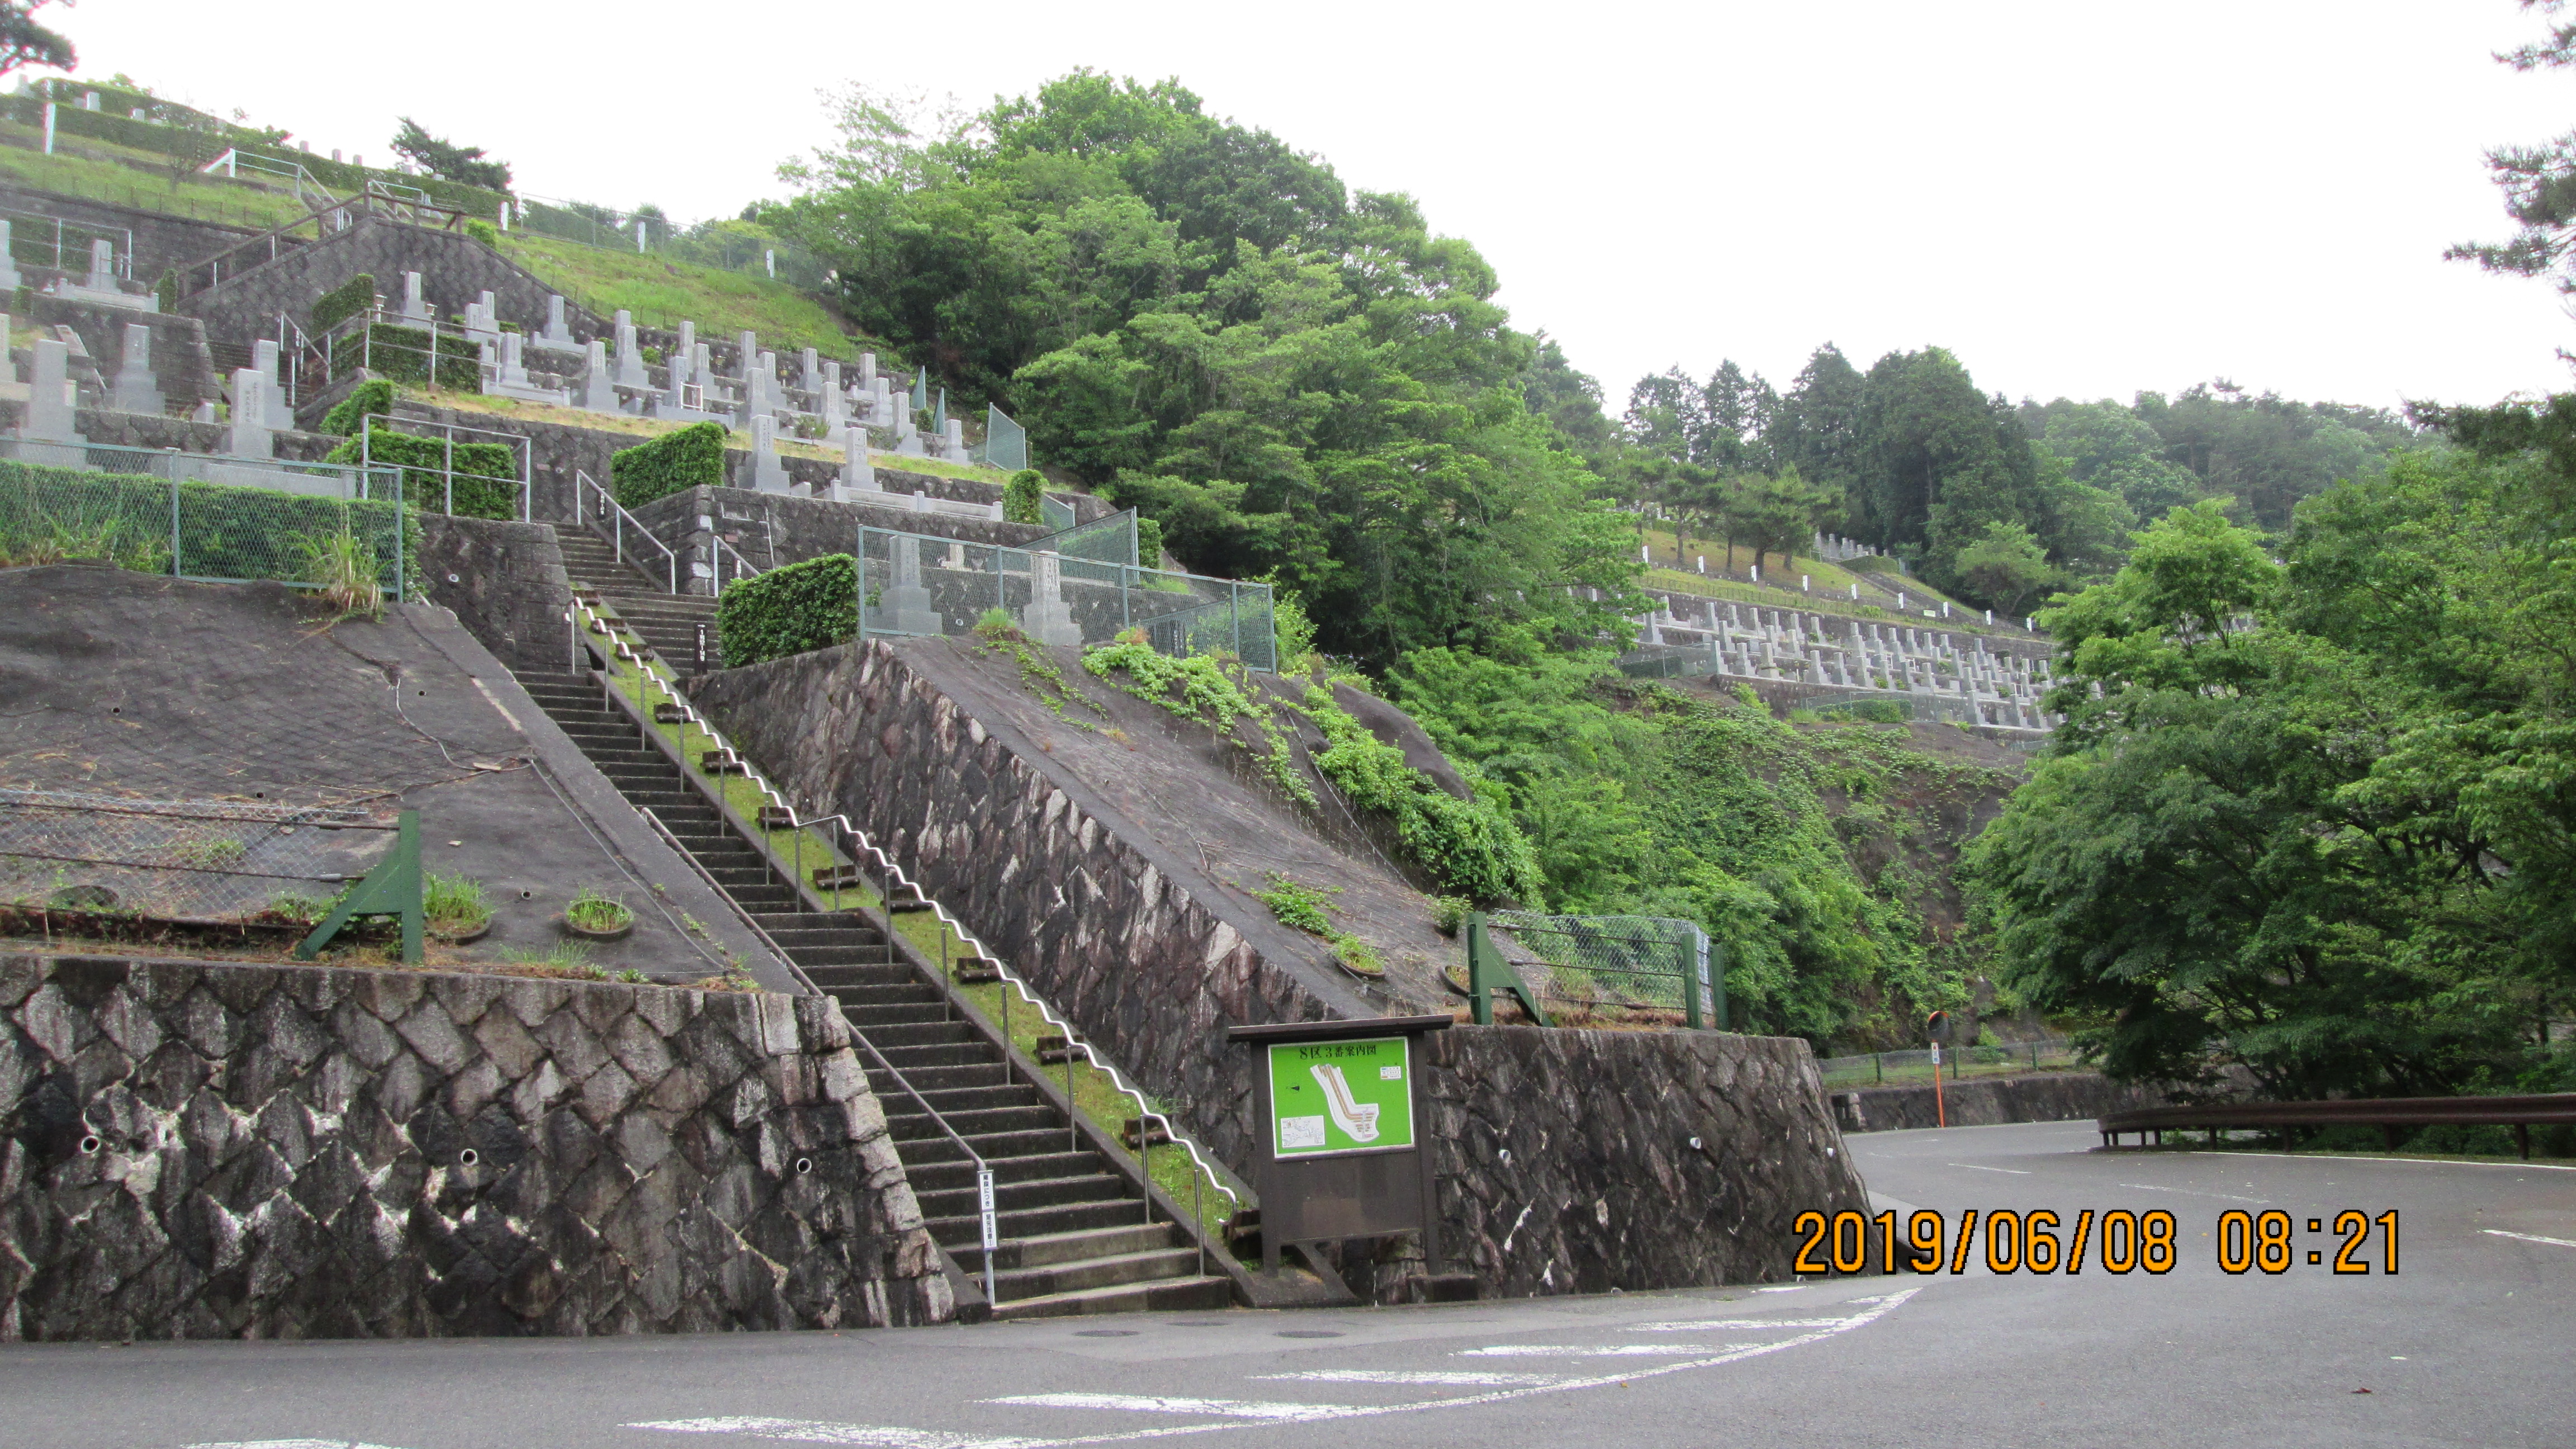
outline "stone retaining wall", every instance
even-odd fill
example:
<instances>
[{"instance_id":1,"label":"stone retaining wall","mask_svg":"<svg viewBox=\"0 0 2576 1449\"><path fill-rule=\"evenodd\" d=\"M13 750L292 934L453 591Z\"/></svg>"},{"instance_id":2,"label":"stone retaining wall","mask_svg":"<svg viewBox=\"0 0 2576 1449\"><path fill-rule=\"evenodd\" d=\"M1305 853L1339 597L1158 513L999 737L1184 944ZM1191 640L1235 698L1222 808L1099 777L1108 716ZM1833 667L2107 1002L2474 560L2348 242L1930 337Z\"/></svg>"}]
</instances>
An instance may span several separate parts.
<instances>
[{"instance_id":1,"label":"stone retaining wall","mask_svg":"<svg viewBox=\"0 0 2576 1449\"><path fill-rule=\"evenodd\" d=\"M223 251L259 233L251 229L133 208L8 184L0 184L0 205L85 226L126 230L133 234L134 280L148 288L166 271ZM52 229L23 216L13 219L13 242L20 255L32 259L35 255L30 239L41 237L50 245ZM85 241L77 246L66 244L67 270L86 274L87 250Z\"/></svg>"},{"instance_id":2,"label":"stone retaining wall","mask_svg":"<svg viewBox=\"0 0 2576 1449\"><path fill-rule=\"evenodd\" d=\"M494 976L17 955L0 965L0 1340L572 1334L912 1324L950 1318L950 1291L843 1021L829 1000Z\"/></svg>"},{"instance_id":3,"label":"stone retaining wall","mask_svg":"<svg viewBox=\"0 0 2576 1449\"><path fill-rule=\"evenodd\" d=\"M1381 1012L1257 903L1214 878L1204 861L1166 847L1211 822L1135 822L1013 722L971 710L954 640L871 641L693 678L696 700L801 808L844 811L1111 1058L1238 1174L1250 1169L1253 1134L1250 1051L1224 1039L1230 1025L1375 1016ZM1786 1232L1797 1211L1861 1209L1863 1200L1803 1042L1719 1035L1460 1028L1430 1035L1434 1136L1444 1145L1442 1205L1451 1262L1476 1272L1489 1295L1786 1279L1795 1245Z\"/></svg>"},{"instance_id":4,"label":"stone retaining wall","mask_svg":"<svg viewBox=\"0 0 2576 1449\"><path fill-rule=\"evenodd\" d=\"M1452 1270L1473 1269L1491 1296L1792 1281L1799 1212L1867 1211L1866 1193L1827 1108L1813 1057L1802 1040L1737 1035L1459 1027L1423 1036L1430 1133L1439 1143L1444 1250Z\"/></svg>"},{"instance_id":5,"label":"stone retaining wall","mask_svg":"<svg viewBox=\"0 0 2576 1449\"><path fill-rule=\"evenodd\" d=\"M448 608L477 640L514 671L561 672L569 667L570 650L564 618L572 593L553 526L425 513L419 515L422 535L421 572L430 601Z\"/></svg>"},{"instance_id":6,"label":"stone retaining wall","mask_svg":"<svg viewBox=\"0 0 2576 1449\"><path fill-rule=\"evenodd\" d=\"M2112 1112L2164 1104L2164 1094L2148 1086L2115 1083L2099 1074L2072 1072L1945 1082L1938 1104L1932 1087L1878 1087L1832 1092L1833 1113L1844 1130L1852 1132L1931 1128L1941 1124L1944 1106L1948 1126L1971 1126L2089 1119Z\"/></svg>"}]
</instances>

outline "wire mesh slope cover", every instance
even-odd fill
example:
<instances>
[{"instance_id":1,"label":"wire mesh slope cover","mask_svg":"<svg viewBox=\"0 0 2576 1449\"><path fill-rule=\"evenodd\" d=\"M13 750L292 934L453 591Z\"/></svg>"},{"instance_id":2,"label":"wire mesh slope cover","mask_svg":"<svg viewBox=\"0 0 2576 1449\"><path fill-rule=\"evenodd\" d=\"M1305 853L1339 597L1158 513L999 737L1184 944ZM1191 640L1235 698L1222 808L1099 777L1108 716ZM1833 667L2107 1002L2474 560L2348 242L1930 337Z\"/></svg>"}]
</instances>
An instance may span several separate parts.
<instances>
[{"instance_id":1,"label":"wire mesh slope cover","mask_svg":"<svg viewBox=\"0 0 2576 1449\"><path fill-rule=\"evenodd\" d=\"M148 918L214 924L314 916L347 882L364 876L394 843L388 822L362 811L231 801L139 801L76 793L0 790L0 905L72 911L128 913Z\"/></svg>"},{"instance_id":2,"label":"wire mesh slope cover","mask_svg":"<svg viewBox=\"0 0 2576 1449\"><path fill-rule=\"evenodd\" d=\"M1574 1008L1591 1013L1654 1017L1676 1012L1693 1025L1704 1021L1722 1028L1726 1022L1722 982L1711 969L1708 938L1696 923L1684 919L1637 916L1575 916L1497 910L1486 917L1490 928L1506 936L1505 956L1549 1008ZM1695 985L1699 1000L1690 999Z\"/></svg>"}]
</instances>

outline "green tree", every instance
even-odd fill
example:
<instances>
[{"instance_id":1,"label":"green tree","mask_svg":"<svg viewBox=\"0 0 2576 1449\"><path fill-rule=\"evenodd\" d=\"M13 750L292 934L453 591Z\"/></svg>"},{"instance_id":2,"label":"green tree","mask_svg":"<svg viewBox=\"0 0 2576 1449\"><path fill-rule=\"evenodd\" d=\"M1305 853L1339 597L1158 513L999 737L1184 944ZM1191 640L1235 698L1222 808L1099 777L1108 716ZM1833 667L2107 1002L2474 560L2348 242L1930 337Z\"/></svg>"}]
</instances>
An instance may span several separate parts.
<instances>
[{"instance_id":1,"label":"green tree","mask_svg":"<svg viewBox=\"0 0 2576 1449\"><path fill-rule=\"evenodd\" d=\"M1960 551L1953 566L1979 597L2008 614L2022 614L2030 604L2064 582L2065 574L2051 563L2035 535L2025 527L1998 519L1988 524L1986 535Z\"/></svg>"},{"instance_id":2,"label":"green tree","mask_svg":"<svg viewBox=\"0 0 2576 1449\"><path fill-rule=\"evenodd\" d=\"M67 38L35 21L33 17L49 0L0 0L0 75L31 66L70 70L77 64L76 50Z\"/></svg>"},{"instance_id":3,"label":"green tree","mask_svg":"<svg viewBox=\"0 0 2576 1449\"><path fill-rule=\"evenodd\" d=\"M461 146L430 134L411 117L398 117L399 130L390 145L395 152L413 161L431 174L454 183L504 192L511 190L511 168L504 162L486 159L484 148Z\"/></svg>"}]
</instances>

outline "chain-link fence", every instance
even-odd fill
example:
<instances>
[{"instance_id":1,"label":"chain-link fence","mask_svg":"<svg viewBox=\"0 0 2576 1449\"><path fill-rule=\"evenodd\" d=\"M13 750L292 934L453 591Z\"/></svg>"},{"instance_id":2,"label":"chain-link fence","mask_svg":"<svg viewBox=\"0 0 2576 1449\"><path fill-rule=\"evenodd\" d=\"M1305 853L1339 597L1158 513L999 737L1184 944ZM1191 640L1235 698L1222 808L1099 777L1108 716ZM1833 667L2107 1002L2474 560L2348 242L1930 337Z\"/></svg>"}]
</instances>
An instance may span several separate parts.
<instances>
[{"instance_id":1,"label":"chain-link fence","mask_svg":"<svg viewBox=\"0 0 2576 1449\"><path fill-rule=\"evenodd\" d=\"M58 912L199 924L312 926L349 882L363 878L394 845L394 823L362 811L227 801L142 801L83 794L0 789L0 904L18 912Z\"/></svg>"},{"instance_id":2,"label":"chain-link fence","mask_svg":"<svg viewBox=\"0 0 2576 1449\"><path fill-rule=\"evenodd\" d=\"M1992 1043L1946 1048L1938 1068L1949 1079L2071 1068L2083 1065L2072 1042L2060 1037L2013 1043ZM1925 1085L1931 1082L1935 1065L1927 1048L1822 1058L1817 1062L1827 1088L1847 1088L1880 1085Z\"/></svg>"},{"instance_id":3,"label":"chain-link fence","mask_svg":"<svg viewBox=\"0 0 2576 1449\"><path fill-rule=\"evenodd\" d=\"M320 587L370 577L397 602L419 595L419 524L403 506L401 474L394 469L247 459L116 447L0 439L0 562L28 564L95 558L131 570L210 582L272 581Z\"/></svg>"},{"instance_id":4,"label":"chain-link fence","mask_svg":"<svg viewBox=\"0 0 2576 1449\"><path fill-rule=\"evenodd\" d=\"M0 206L0 220L9 223L8 255L13 264L70 271L85 276L91 261L94 241L107 241L111 246L116 276L132 281L134 237L130 229L86 225L35 212Z\"/></svg>"},{"instance_id":5,"label":"chain-link fence","mask_svg":"<svg viewBox=\"0 0 2576 1449\"><path fill-rule=\"evenodd\" d=\"M970 460L993 468L1014 472L1031 467L1025 429L998 408L988 405L984 441L970 450Z\"/></svg>"},{"instance_id":6,"label":"chain-link fence","mask_svg":"<svg viewBox=\"0 0 2576 1449\"><path fill-rule=\"evenodd\" d=\"M1114 556L1134 557L1133 516L1089 525L1075 543L1111 558L1070 557L1060 551L1005 547L864 527L860 531L858 562L862 635L959 635L971 632L990 610L1001 610L1031 637L1046 644L1096 646L1138 629L1157 651L1177 656L1227 651L1257 671L1276 672L1277 650L1270 586L1139 567Z\"/></svg>"},{"instance_id":7,"label":"chain-link fence","mask_svg":"<svg viewBox=\"0 0 2576 1449\"><path fill-rule=\"evenodd\" d=\"M1511 967L1552 1013L1568 1007L1586 1015L1621 1015L1636 1023L1663 1019L1674 1025L1726 1025L1722 967L1712 969L1709 939L1696 923L1684 919L1621 915L1579 916L1496 910L1484 918Z\"/></svg>"}]
</instances>

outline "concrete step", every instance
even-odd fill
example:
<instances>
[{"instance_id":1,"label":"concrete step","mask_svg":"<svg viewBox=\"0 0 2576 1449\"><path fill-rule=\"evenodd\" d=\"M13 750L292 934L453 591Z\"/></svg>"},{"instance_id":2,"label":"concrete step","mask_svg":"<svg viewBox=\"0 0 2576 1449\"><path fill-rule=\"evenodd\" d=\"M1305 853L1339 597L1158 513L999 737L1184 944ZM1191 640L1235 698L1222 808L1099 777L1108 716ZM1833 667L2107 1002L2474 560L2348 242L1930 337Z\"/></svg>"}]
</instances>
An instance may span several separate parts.
<instances>
[{"instance_id":1,"label":"concrete step","mask_svg":"<svg viewBox=\"0 0 2576 1449\"><path fill-rule=\"evenodd\" d=\"M1142 1202L1131 1198L1122 1200L1110 1199L1034 1207L1001 1213L998 1228L1004 1238L1054 1234L1135 1224L1142 1218ZM963 1201L969 1210L959 1215L925 1219L934 1239L953 1250L959 1243L980 1243L980 1217L972 1212L971 1196Z\"/></svg>"},{"instance_id":2,"label":"concrete step","mask_svg":"<svg viewBox=\"0 0 2576 1449\"><path fill-rule=\"evenodd\" d=\"M1061 1119L1050 1107L1034 1104L1036 1093L1023 1088L1031 1102L1022 1104L953 1108L939 1101L938 1094L925 1090L924 1094L945 1119L949 1127L975 1144L992 1135L1050 1131L1067 1134ZM919 1112L910 1097L887 1081L876 1085L877 1094L887 1113L889 1132L899 1143L907 1139L936 1138L945 1150L954 1151L954 1145L928 1115ZM975 1151L989 1155L980 1144Z\"/></svg>"},{"instance_id":3,"label":"concrete step","mask_svg":"<svg viewBox=\"0 0 2576 1449\"><path fill-rule=\"evenodd\" d=\"M971 1025L963 1020L902 1023L872 1018L867 1025L868 1035L895 1068L910 1074L918 1067L964 1065L969 1061L999 1063L998 1051Z\"/></svg>"},{"instance_id":4,"label":"concrete step","mask_svg":"<svg viewBox=\"0 0 2576 1449\"><path fill-rule=\"evenodd\" d=\"M817 985L838 993L845 988L867 994L845 998L845 1005L852 1007L853 1020L863 1019L860 1013L866 1005L882 1001L937 999L937 988L919 979L908 965L894 963L885 965L868 964L829 967L813 973ZM876 993L897 988L929 995L890 997Z\"/></svg>"},{"instance_id":5,"label":"concrete step","mask_svg":"<svg viewBox=\"0 0 2576 1449\"><path fill-rule=\"evenodd\" d=\"M939 1097L939 1093L1006 1086L1005 1066L995 1058L983 1062L961 1065L928 1065L902 1068L902 1075L911 1088L928 1096L936 1110L948 1112L949 1108ZM873 1044L881 1033L874 1026L861 1028ZM877 1074L871 1067L871 1077Z\"/></svg>"},{"instance_id":6,"label":"concrete step","mask_svg":"<svg viewBox=\"0 0 2576 1449\"><path fill-rule=\"evenodd\" d=\"M1092 1289L1011 1300L993 1306L994 1318L1008 1320L1137 1312L1203 1311L1230 1307L1232 1300L1231 1282L1223 1277L1191 1277Z\"/></svg>"},{"instance_id":7,"label":"concrete step","mask_svg":"<svg viewBox=\"0 0 2576 1449\"><path fill-rule=\"evenodd\" d=\"M990 1161L1009 1156L1039 1156L1072 1149L1067 1147L1068 1135L1058 1119L1054 1125L1042 1128L1002 1132L987 1132L970 1138L976 1152ZM898 1154L909 1170L918 1166L968 1162L966 1154L955 1142L942 1135L898 1141ZM1035 1092L1022 1088L1030 1103L1037 1100ZM898 1098L884 1098L890 1112ZM910 1099L901 1099L908 1108Z\"/></svg>"},{"instance_id":8,"label":"concrete step","mask_svg":"<svg viewBox=\"0 0 2576 1449\"><path fill-rule=\"evenodd\" d=\"M1162 1220L1149 1224L1132 1221L1118 1226L1061 1233L1014 1237L998 1245L995 1259L997 1270L1022 1270L1066 1264L1089 1259L1160 1251L1185 1246L1189 1240L1179 1225Z\"/></svg>"},{"instance_id":9,"label":"concrete step","mask_svg":"<svg viewBox=\"0 0 2576 1449\"><path fill-rule=\"evenodd\" d=\"M1059 1151L1051 1153L985 1159L999 1184L1062 1176L1096 1166L1096 1155L1087 1151ZM975 1170L973 1163L961 1155L954 1160L906 1167L908 1176L917 1193L926 1190L974 1190Z\"/></svg>"},{"instance_id":10,"label":"concrete step","mask_svg":"<svg viewBox=\"0 0 2576 1449\"><path fill-rule=\"evenodd\" d=\"M1128 1188L1124 1180L1101 1170L1057 1176L996 1183L996 1207L1004 1216L1087 1204L1125 1202L1130 1208L1131 1218L1142 1213L1142 1201L1121 1196ZM973 1216L977 1210L977 1194L971 1182L963 1186L925 1191L916 1185L916 1194L925 1218ZM1097 1157L1090 1160L1097 1167Z\"/></svg>"},{"instance_id":11,"label":"concrete step","mask_svg":"<svg viewBox=\"0 0 2576 1449\"><path fill-rule=\"evenodd\" d=\"M1128 1286L1156 1286L1176 1280L1197 1278L1201 1263L1198 1249L1175 1247L1135 1253L1097 1257L1041 1267L996 1272L995 1297L1008 1302L1025 1302Z\"/></svg>"}]
</instances>

